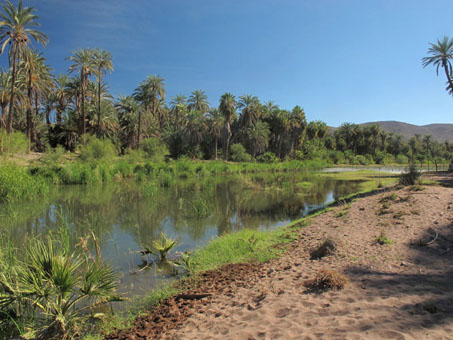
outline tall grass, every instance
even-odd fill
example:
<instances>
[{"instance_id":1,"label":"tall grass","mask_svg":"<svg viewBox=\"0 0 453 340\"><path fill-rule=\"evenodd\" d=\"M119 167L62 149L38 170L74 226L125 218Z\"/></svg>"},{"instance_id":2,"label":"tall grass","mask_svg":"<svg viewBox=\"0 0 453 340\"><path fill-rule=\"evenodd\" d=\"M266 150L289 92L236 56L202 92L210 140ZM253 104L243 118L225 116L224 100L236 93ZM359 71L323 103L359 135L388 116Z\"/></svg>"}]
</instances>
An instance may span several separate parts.
<instances>
[{"instance_id":1,"label":"tall grass","mask_svg":"<svg viewBox=\"0 0 453 340\"><path fill-rule=\"evenodd\" d=\"M30 199L40 195L44 195L48 193L50 189L48 182L41 176L33 176L23 167L12 164L4 164L0 166L0 202L11 202L19 200Z\"/></svg>"}]
</instances>

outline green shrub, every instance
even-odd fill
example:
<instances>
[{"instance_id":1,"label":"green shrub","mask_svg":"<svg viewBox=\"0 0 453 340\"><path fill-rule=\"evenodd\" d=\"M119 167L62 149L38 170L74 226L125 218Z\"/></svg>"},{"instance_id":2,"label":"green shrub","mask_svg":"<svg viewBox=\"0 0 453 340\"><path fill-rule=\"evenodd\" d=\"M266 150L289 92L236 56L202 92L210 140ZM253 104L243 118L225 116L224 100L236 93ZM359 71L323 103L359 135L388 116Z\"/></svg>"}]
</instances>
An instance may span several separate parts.
<instances>
[{"instance_id":1,"label":"green shrub","mask_svg":"<svg viewBox=\"0 0 453 340\"><path fill-rule=\"evenodd\" d=\"M252 158L251 159L251 155L248 154L243 146L243 145L237 143L232 145L230 151L230 159L235 162L250 162Z\"/></svg>"},{"instance_id":2,"label":"green shrub","mask_svg":"<svg viewBox=\"0 0 453 340\"><path fill-rule=\"evenodd\" d=\"M25 262L18 261L6 271L0 270L0 311L2 315L10 315L6 322L16 319L15 324L20 323L33 330L21 335L25 338L48 339L62 339L71 338L78 326L83 325L90 316L86 311L94 307L114 301L122 300L115 292L117 281L113 268L102 261L100 254L95 258L74 253L49 238L47 241L35 240L26 247Z\"/></svg>"},{"instance_id":3,"label":"green shrub","mask_svg":"<svg viewBox=\"0 0 453 340\"><path fill-rule=\"evenodd\" d=\"M80 157L83 161L100 160L110 160L116 156L116 150L114 146L110 140L106 139L102 140L90 135L84 135L81 146L79 148Z\"/></svg>"},{"instance_id":4,"label":"green shrub","mask_svg":"<svg viewBox=\"0 0 453 340\"><path fill-rule=\"evenodd\" d=\"M0 153L13 155L16 154L25 154L28 149L28 141L25 134L16 131L12 133L10 138L7 133L6 130L0 129Z\"/></svg>"},{"instance_id":5,"label":"green shrub","mask_svg":"<svg viewBox=\"0 0 453 340\"><path fill-rule=\"evenodd\" d=\"M404 173L401 174L399 179L399 183L406 186L413 185L414 185L420 176L421 174L417 168L415 164L410 164L409 166Z\"/></svg>"},{"instance_id":6,"label":"green shrub","mask_svg":"<svg viewBox=\"0 0 453 340\"><path fill-rule=\"evenodd\" d=\"M31 199L40 195L47 194L50 190L49 183L42 177L38 175L37 176L33 176L23 167L11 164L7 164L3 165L0 165L0 202L10 202L25 199Z\"/></svg>"},{"instance_id":7,"label":"green shrub","mask_svg":"<svg viewBox=\"0 0 453 340\"><path fill-rule=\"evenodd\" d=\"M58 145L57 147L49 150L45 155L43 159L44 163L51 165L62 162L64 158L66 151L62 146Z\"/></svg>"},{"instance_id":8,"label":"green shrub","mask_svg":"<svg viewBox=\"0 0 453 340\"><path fill-rule=\"evenodd\" d=\"M263 163L277 163L279 160L277 156L274 153L270 152L265 152L264 154L257 157L257 161ZM299 150L298 152L300 152Z\"/></svg>"},{"instance_id":9,"label":"green shrub","mask_svg":"<svg viewBox=\"0 0 453 340\"><path fill-rule=\"evenodd\" d=\"M145 157L155 162L160 162L165 161L166 157L170 155L169 151L166 145L163 143L157 138L145 138L141 143L141 148L145 154Z\"/></svg>"},{"instance_id":10,"label":"green shrub","mask_svg":"<svg viewBox=\"0 0 453 340\"><path fill-rule=\"evenodd\" d=\"M408 157L402 154L398 154L396 158L396 162L399 164L408 164L409 162L409 161Z\"/></svg>"}]
</instances>

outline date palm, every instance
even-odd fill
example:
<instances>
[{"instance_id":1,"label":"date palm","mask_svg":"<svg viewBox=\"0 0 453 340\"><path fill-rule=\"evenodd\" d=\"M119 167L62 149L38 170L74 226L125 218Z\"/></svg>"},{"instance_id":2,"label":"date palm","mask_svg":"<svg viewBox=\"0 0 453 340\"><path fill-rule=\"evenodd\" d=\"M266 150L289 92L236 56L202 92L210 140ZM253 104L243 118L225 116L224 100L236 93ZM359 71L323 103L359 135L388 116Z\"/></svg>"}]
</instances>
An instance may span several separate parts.
<instances>
[{"instance_id":1,"label":"date palm","mask_svg":"<svg viewBox=\"0 0 453 340\"><path fill-rule=\"evenodd\" d=\"M195 110L203 114L209 111L209 105L208 98L204 91L202 90L194 90L188 100L188 109L191 110Z\"/></svg>"},{"instance_id":2,"label":"date palm","mask_svg":"<svg viewBox=\"0 0 453 340\"><path fill-rule=\"evenodd\" d=\"M1 6L0 19L0 39L1 45L0 55L4 52L5 48L9 45L9 63L12 68L11 91L9 105L9 111L7 129L9 135L12 131L12 119L16 82L18 64L23 60L24 52L28 50L31 38L45 46L48 40L47 36L42 32L35 28L39 25L36 20L39 17L34 14L35 10L33 7L24 7L21 0L16 8L9 0L7 0L5 4Z\"/></svg>"},{"instance_id":3,"label":"date palm","mask_svg":"<svg viewBox=\"0 0 453 340\"><path fill-rule=\"evenodd\" d=\"M137 127L138 119L142 109L137 101L131 96L123 97L125 96L120 96L117 103L115 105L118 115L118 119L121 132L120 134L122 142L125 147L131 147L138 144L138 131Z\"/></svg>"},{"instance_id":4,"label":"date palm","mask_svg":"<svg viewBox=\"0 0 453 340\"><path fill-rule=\"evenodd\" d=\"M215 142L215 158L217 161L218 151L218 140L221 138L222 134L222 129L224 125L224 118L223 116L218 109L214 108L212 109L211 109L208 116L208 120L209 132L214 138Z\"/></svg>"},{"instance_id":5,"label":"date palm","mask_svg":"<svg viewBox=\"0 0 453 340\"><path fill-rule=\"evenodd\" d=\"M220 101L219 110L224 117L225 121L224 122L224 127L222 135L223 139L223 156L226 161L228 158L228 153L230 140L232 135L231 128L231 124L235 117L236 113L236 103L235 96L230 93L226 93L221 96Z\"/></svg>"},{"instance_id":6,"label":"date palm","mask_svg":"<svg viewBox=\"0 0 453 340\"><path fill-rule=\"evenodd\" d=\"M100 132L101 116L101 90L102 78L108 70L109 72L113 71L113 65L111 53L104 50L94 49L94 63L95 73L97 80L98 89L97 90L97 127L98 133Z\"/></svg>"},{"instance_id":7,"label":"date palm","mask_svg":"<svg viewBox=\"0 0 453 340\"><path fill-rule=\"evenodd\" d=\"M68 86L70 82L69 76L65 74L60 74L56 79L55 83L56 87L55 89L56 111L56 121L57 125L61 125L62 121L62 113L65 112L66 108L68 104Z\"/></svg>"},{"instance_id":8,"label":"date palm","mask_svg":"<svg viewBox=\"0 0 453 340\"><path fill-rule=\"evenodd\" d=\"M29 152L32 140L32 135L34 134L33 113L33 106L35 106L36 115L39 115L39 100L41 96L50 91L53 84L53 77L51 68L45 64L45 59L39 52L28 50L24 55L24 60L21 67L25 72L26 81L27 101L26 128L26 133L28 141L28 150Z\"/></svg>"},{"instance_id":9,"label":"date palm","mask_svg":"<svg viewBox=\"0 0 453 340\"><path fill-rule=\"evenodd\" d=\"M445 36L442 40L438 40L436 44L430 43L431 47L427 50L430 56L422 58L423 68L431 64L436 67L436 74L438 75L440 66L442 67L445 73L447 80L447 89L450 93L453 89L453 71L451 61L453 58L453 40Z\"/></svg>"},{"instance_id":10,"label":"date palm","mask_svg":"<svg viewBox=\"0 0 453 340\"><path fill-rule=\"evenodd\" d=\"M74 63L70 65L69 70L71 73L76 71L80 73L81 95L81 115L80 134L86 134L86 107L85 103L86 99L86 93L88 81L88 77L95 71L94 58L94 51L91 49L81 49L73 51L73 55L68 58Z\"/></svg>"},{"instance_id":11,"label":"date palm","mask_svg":"<svg viewBox=\"0 0 453 340\"><path fill-rule=\"evenodd\" d=\"M133 95L137 101L141 103L144 108L145 112L150 112L154 118L158 123L159 127L162 127L163 121L162 115L163 111L162 104L165 99L166 95L164 79L159 76L151 75L146 78L146 81L141 82L135 90ZM139 116L139 126L138 139L140 144L141 125L142 115L140 111Z\"/></svg>"},{"instance_id":12,"label":"date palm","mask_svg":"<svg viewBox=\"0 0 453 340\"><path fill-rule=\"evenodd\" d=\"M244 95L239 97L238 108L242 110L240 121L241 121L241 126L247 128L256 123L259 118L260 114L260 108L261 106L259 100L256 96L248 95Z\"/></svg>"}]
</instances>

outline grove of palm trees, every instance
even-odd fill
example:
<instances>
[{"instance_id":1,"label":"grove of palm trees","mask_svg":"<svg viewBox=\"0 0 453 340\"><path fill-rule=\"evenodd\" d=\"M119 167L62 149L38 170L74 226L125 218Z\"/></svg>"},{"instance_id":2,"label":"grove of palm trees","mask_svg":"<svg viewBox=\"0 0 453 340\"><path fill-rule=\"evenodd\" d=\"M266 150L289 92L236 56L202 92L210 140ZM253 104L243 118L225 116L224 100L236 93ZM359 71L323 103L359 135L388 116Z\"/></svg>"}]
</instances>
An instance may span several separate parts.
<instances>
[{"instance_id":1,"label":"grove of palm trees","mask_svg":"<svg viewBox=\"0 0 453 340\"><path fill-rule=\"evenodd\" d=\"M224 160L247 161L269 161L291 159L303 160L316 158L338 164L372 164L420 162L445 163L450 159L453 146L451 142L438 143L428 136L415 136L410 141L403 140L400 136L383 131L377 126L364 127L344 122L332 135L323 121L307 122L304 110L298 105L291 110L283 109L272 102L263 102L251 94L237 95L225 93L213 107L203 90L194 90L189 96L182 94L167 99L164 79L157 75L149 75L140 83L132 94L113 98L104 79L105 73L114 71L113 56L107 51L87 48L74 50L72 55L67 57L70 62L68 73L56 75L47 63L43 52L36 49L36 45L46 46L48 39L39 29L39 20L33 8L24 6L21 1L17 7L8 1L2 7L2 21L1 31L2 53L8 55L9 68L2 70L0 75L1 107L0 125L3 131L0 150L11 153L8 143L24 134L27 140L27 151L46 152L60 146L73 153L82 142L84 134L89 134L101 139L111 139L118 154L123 155L135 149L140 149L144 139L155 138L169 150L169 156L174 159L184 156L195 159L217 159L220 155ZM445 38L430 48L428 57L423 58L423 66L433 64L438 72L441 67L447 77L447 90L450 91L451 75L452 41Z\"/></svg>"}]
</instances>

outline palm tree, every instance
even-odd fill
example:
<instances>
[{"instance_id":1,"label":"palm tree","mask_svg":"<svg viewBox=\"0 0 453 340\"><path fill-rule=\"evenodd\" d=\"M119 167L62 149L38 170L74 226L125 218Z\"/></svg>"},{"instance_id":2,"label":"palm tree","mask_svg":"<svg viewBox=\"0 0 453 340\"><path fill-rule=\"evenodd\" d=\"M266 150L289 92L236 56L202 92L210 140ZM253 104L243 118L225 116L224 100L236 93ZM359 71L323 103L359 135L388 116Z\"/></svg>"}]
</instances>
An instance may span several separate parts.
<instances>
[{"instance_id":1,"label":"palm tree","mask_svg":"<svg viewBox=\"0 0 453 340\"><path fill-rule=\"evenodd\" d=\"M0 41L2 45L0 52L1 55L9 43L9 63L12 70L11 91L9 105L9 112L7 128L9 136L12 131L12 118L17 72L17 66L23 58L24 53L28 48L31 38L45 46L48 40L47 36L35 28L40 25L35 20L39 18L33 12L36 10L32 7L23 7L22 0L20 0L17 8L8 0L2 7L2 11L0 14Z\"/></svg>"},{"instance_id":2,"label":"palm tree","mask_svg":"<svg viewBox=\"0 0 453 340\"><path fill-rule=\"evenodd\" d=\"M192 153L192 157L195 158L198 148L201 143L203 139L204 134L206 130L206 123L204 117L198 110L193 110L188 112L184 126L183 133L184 139L190 146Z\"/></svg>"},{"instance_id":3,"label":"palm tree","mask_svg":"<svg viewBox=\"0 0 453 340\"><path fill-rule=\"evenodd\" d=\"M104 50L94 49L94 65L98 88L97 91L97 128L99 133L100 129L101 115L101 91L102 77L105 75L106 71L113 72L113 65L111 53Z\"/></svg>"},{"instance_id":4,"label":"palm tree","mask_svg":"<svg viewBox=\"0 0 453 340\"><path fill-rule=\"evenodd\" d=\"M202 114L203 114L209 111L209 104L207 96L203 90L194 90L188 100L188 109L190 110L194 110L198 111Z\"/></svg>"},{"instance_id":5,"label":"palm tree","mask_svg":"<svg viewBox=\"0 0 453 340\"><path fill-rule=\"evenodd\" d=\"M28 141L28 151L30 151L32 137L34 133L33 114L33 104L35 104L36 115L39 115L39 100L42 94L49 92L54 82L50 67L45 64L45 59L42 54L35 51L28 50L24 55L24 60L22 68L25 72L26 79L27 97L26 133Z\"/></svg>"},{"instance_id":6,"label":"palm tree","mask_svg":"<svg viewBox=\"0 0 453 340\"><path fill-rule=\"evenodd\" d=\"M131 147L139 144L139 135L137 132L137 121L141 114L142 110L139 103L131 96L123 97L125 96L119 96L117 104L116 102L115 107L118 113L118 119L121 130L122 140L123 144L127 147ZM135 135L137 137L135 140Z\"/></svg>"},{"instance_id":7,"label":"palm tree","mask_svg":"<svg viewBox=\"0 0 453 340\"><path fill-rule=\"evenodd\" d=\"M215 158L217 161L218 151L218 140L221 138L222 134L222 129L225 123L225 121L224 117L220 112L218 109L214 108L210 110L208 117L209 133L214 137L215 141Z\"/></svg>"},{"instance_id":8,"label":"palm tree","mask_svg":"<svg viewBox=\"0 0 453 340\"><path fill-rule=\"evenodd\" d=\"M436 73L438 76L439 68L441 67L443 68L447 79L447 90L453 90L453 71L451 61L453 58L453 40L445 36L442 41L438 40L436 44L430 43L431 47L427 50L430 56L422 58L423 67L433 64L436 68Z\"/></svg>"},{"instance_id":9,"label":"palm tree","mask_svg":"<svg viewBox=\"0 0 453 340\"><path fill-rule=\"evenodd\" d=\"M90 49L84 49L74 50L73 55L68 58L74 63L69 67L69 71L72 72L76 71L80 72L81 98L81 115L80 134L86 134L86 118L85 107L86 93L88 78L95 70L94 59L94 51Z\"/></svg>"},{"instance_id":10,"label":"palm tree","mask_svg":"<svg viewBox=\"0 0 453 340\"><path fill-rule=\"evenodd\" d=\"M242 110L242 114L240 119L241 121L241 126L246 128L254 124L259 119L260 113L260 108L261 106L259 100L256 96L247 95L239 96L238 108Z\"/></svg>"},{"instance_id":11,"label":"palm tree","mask_svg":"<svg viewBox=\"0 0 453 340\"><path fill-rule=\"evenodd\" d=\"M231 122L234 120L236 112L236 105L235 96L230 93L226 93L221 96L220 101L219 110L224 117L225 120L224 125L223 134L222 132L223 138L223 154L224 160L228 160L228 153L230 140L232 135L231 128Z\"/></svg>"},{"instance_id":12,"label":"palm tree","mask_svg":"<svg viewBox=\"0 0 453 340\"><path fill-rule=\"evenodd\" d=\"M270 132L268 123L262 121L258 121L255 125L250 126L247 130L249 149L251 154L254 159L257 154L263 153L268 145Z\"/></svg>"},{"instance_id":13,"label":"palm tree","mask_svg":"<svg viewBox=\"0 0 453 340\"><path fill-rule=\"evenodd\" d=\"M66 108L68 104L68 86L70 82L70 77L65 74L60 74L57 78L55 82L56 88L55 88L56 112L56 121L57 125L61 125L62 121L62 113L65 112Z\"/></svg>"},{"instance_id":14,"label":"palm tree","mask_svg":"<svg viewBox=\"0 0 453 340\"><path fill-rule=\"evenodd\" d=\"M163 112L162 107L162 103L165 99L166 95L164 79L159 76L151 75L146 78L146 81L141 82L134 92L134 96L136 100L142 104L146 112L150 112L157 121L161 128L163 123L162 114ZM140 139L141 113L139 116L139 141Z\"/></svg>"}]
</instances>

